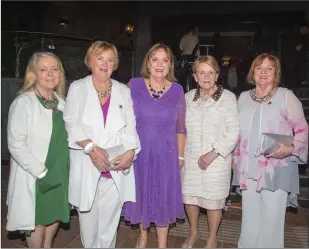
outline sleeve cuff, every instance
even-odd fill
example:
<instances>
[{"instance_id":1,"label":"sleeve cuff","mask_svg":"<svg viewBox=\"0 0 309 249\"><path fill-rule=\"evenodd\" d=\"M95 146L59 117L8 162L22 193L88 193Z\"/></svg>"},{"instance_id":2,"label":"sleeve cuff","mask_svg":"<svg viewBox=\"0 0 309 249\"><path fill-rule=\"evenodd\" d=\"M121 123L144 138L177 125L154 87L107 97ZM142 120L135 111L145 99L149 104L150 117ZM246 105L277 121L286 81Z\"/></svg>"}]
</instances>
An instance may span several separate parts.
<instances>
[{"instance_id":1,"label":"sleeve cuff","mask_svg":"<svg viewBox=\"0 0 309 249\"><path fill-rule=\"evenodd\" d=\"M46 167L43 172L38 175L37 178L40 179L46 176L46 175L48 171L48 170Z\"/></svg>"},{"instance_id":2,"label":"sleeve cuff","mask_svg":"<svg viewBox=\"0 0 309 249\"><path fill-rule=\"evenodd\" d=\"M225 158L229 155L224 155L226 154L222 153L220 149L218 149L218 146L214 145L213 148L214 150L218 155L224 157Z\"/></svg>"}]
</instances>

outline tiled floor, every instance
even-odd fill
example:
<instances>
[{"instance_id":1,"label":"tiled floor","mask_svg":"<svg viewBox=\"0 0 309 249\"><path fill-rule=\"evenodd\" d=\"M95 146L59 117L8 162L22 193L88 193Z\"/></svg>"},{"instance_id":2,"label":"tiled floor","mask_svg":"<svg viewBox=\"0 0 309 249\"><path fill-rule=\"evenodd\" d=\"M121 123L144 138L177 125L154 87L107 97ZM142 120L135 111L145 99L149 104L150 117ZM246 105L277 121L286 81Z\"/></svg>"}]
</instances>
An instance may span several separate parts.
<instances>
[{"instance_id":1,"label":"tiled floor","mask_svg":"<svg viewBox=\"0 0 309 249\"><path fill-rule=\"evenodd\" d=\"M309 213L309 209L299 208L296 213L289 211L286 216L285 243L285 247L296 248L308 248L308 235ZM241 208L240 209L241 204L236 202L237 203L232 203L232 207L230 211L225 212L223 218L218 235L218 247L229 248L235 248L240 232ZM1 236L1 247L6 248L12 247L19 248L26 247L25 241L20 237L19 233L7 233L5 229L7 208L5 203L7 188L7 183L8 167L2 167L1 181L1 196L2 200L1 205L1 216L2 220L1 227L2 231ZM77 216L72 216L70 225L65 227L61 227L55 239L53 247L60 248L81 248L82 246L79 234L79 224ZM135 248L139 231L135 230L121 222L119 228L116 246L120 248ZM168 247L175 248L180 248L189 232L188 222L176 225L176 227L171 228L168 241ZM200 226L201 238L196 243L194 247L200 248L205 246L208 233L206 214L201 214L200 219ZM148 248L152 248L156 247L156 238L155 229L151 228L149 239L147 246Z\"/></svg>"},{"instance_id":2,"label":"tiled floor","mask_svg":"<svg viewBox=\"0 0 309 249\"><path fill-rule=\"evenodd\" d=\"M308 210L300 210L299 214L287 213L287 222L285 233L285 247L294 248L308 248L308 224L304 224L309 220ZM239 209L233 209L230 211L225 213L218 235L218 247L229 248L235 248L240 230L240 223L241 213ZM59 230L54 243L54 247L58 248L62 247L75 248L81 248L82 246L79 234L79 226L78 217L72 216L70 227L64 227ZM138 230L134 230L130 227L121 222L119 228L116 246L120 248L135 248L138 236ZM187 222L183 224L177 224L177 226L170 229L170 233L168 243L168 247L173 248L180 248L189 231ZM11 233L7 234L5 231L5 220L2 220L2 226L1 241L2 247L13 247L17 248L26 246L25 242L20 237L18 233ZM200 248L205 246L208 232L205 214L201 214L200 223L201 238L196 243L194 247ZM156 237L154 228L151 228L149 239L147 247L152 248L156 247Z\"/></svg>"}]
</instances>

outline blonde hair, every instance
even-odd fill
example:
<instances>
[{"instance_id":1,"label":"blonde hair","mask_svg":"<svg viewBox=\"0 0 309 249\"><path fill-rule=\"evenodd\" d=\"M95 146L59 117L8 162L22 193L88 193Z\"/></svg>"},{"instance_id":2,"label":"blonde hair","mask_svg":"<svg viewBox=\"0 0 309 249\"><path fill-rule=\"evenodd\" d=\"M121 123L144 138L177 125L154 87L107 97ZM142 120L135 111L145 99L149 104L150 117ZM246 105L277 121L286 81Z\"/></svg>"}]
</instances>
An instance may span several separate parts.
<instances>
[{"instance_id":1,"label":"blonde hair","mask_svg":"<svg viewBox=\"0 0 309 249\"><path fill-rule=\"evenodd\" d=\"M148 50L148 51L143 61L143 63L141 69L141 76L144 78L149 79L150 77L150 73L148 68L148 64L149 60L159 49L163 49L166 53L170 61L170 68L168 73L166 77L166 79L172 82L176 82L177 80L174 74L174 56L170 48L164 44L158 43L154 45Z\"/></svg>"},{"instance_id":2,"label":"blonde hair","mask_svg":"<svg viewBox=\"0 0 309 249\"><path fill-rule=\"evenodd\" d=\"M19 93L23 93L25 92L32 91L36 83L35 71L36 71L38 60L41 58L53 58L57 61L58 67L61 73L60 74L60 81L56 88L55 87L55 91L59 97L64 98L65 92L65 72L62 64L59 58L54 54L50 52L35 52L31 57L28 63L25 74L25 79L23 87Z\"/></svg>"},{"instance_id":3,"label":"blonde hair","mask_svg":"<svg viewBox=\"0 0 309 249\"><path fill-rule=\"evenodd\" d=\"M273 87L278 87L280 83L281 71L281 67L279 59L276 56L269 53L262 53L255 58L252 63L249 71L247 76L247 80L249 84L255 85L254 76L254 70L256 67L261 65L264 59L268 59L269 60L274 64L275 70L275 78L273 83Z\"/></svg>"},{"instance_id":4,"label":"blonde hair","mask_svg":"<svg viewBox=\"0 0 309 249\"><path fill-rule=\"evenodd\" d=\"M117 70L119 63L118 52L116 47L114 44L106 42L107 41L96 41L89 47L85 57L84 60L85 65L87 66L90 71L91 71L91 67L89 65L89 59L90 55L99 55L105 51L110 50L112 50L115 56L115 61L113 71Z\"/></svg>"},{"instance_id":5,"label":"blonde hair","mask_svg":"<svg viewBox=\"0 0 309 249\"><path fill-rule=\"evenodd\" d=\"M213 56L209 55L206 56L199 56L194 62L192 66L192 72L195 74L197 71L198 66L203 63L207 64L213 68L218 75L220 73L220 69L219 65L217 61Z\"/></svg>"}]
</instances>

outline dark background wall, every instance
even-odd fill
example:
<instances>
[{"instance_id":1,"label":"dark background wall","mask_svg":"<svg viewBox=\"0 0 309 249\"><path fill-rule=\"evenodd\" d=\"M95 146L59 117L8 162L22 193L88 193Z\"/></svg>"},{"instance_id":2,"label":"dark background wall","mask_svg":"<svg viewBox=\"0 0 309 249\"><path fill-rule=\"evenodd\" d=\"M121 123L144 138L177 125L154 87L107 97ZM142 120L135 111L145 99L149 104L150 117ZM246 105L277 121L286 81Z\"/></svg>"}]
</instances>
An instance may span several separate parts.
<instances>
[{"instance_id":1,"label":"dark background wall","mask_svg":"<svg viewBox=\"0 0 309 249\"><path fill-rule=\"evenodd\" d=\"M65 2L61 1L47 2L14 2L2 1L2 59L1 72L3 77L14 77L15 71L15 55L16 51L15 40L15 33L8 33L5 31L20 31L43 32L83 37L88 39L67 38L54 35L45 36L43 42L40 34L18 34L18 45L29 44L20 52L20 72L22 77L30 55L35 51L42 50L48 50L48 46L52 44L57 48L53 51L62 59L66 72L66 76L70 81L84 76L89 73L83 62L84 54L93 40L105 40L115 43L122 54L120 67L115 77L125 82L133 75L138 75L144 55L152 44L159 41L167 43L176 54L181 36L186 33L189 24L197 24L202 32L246 31L255 33L254 41L255 45L264 46L263 50L268 50L275 46L277 52L278 37L282 36L283 42L282 49L290 41L295 32L297 22L308 17L309 3L305 1L301 2L280 2L260 1L254 2L244 1L238 2L230 1L224 2L218 1L214 2L204 1L193 2L185 1L181 2L173 1L134 2L130 1L101 1L89 2L71 1ZM247 43L247 38L236 38L231 37L225 39L227 55L235 56L242 52L241 44ZM136 27L130 38L124 31L124 26L129 23ZM61 19L66 20L69 26L65 27L59 25ZM208 43L208 37L201 37L202 41ZM132 57L132 51L136 54Z\"/></svg>"},{"instance_id":2,"label":"dark background wall","mask_svg":"<svg viewBox=\"0 0 309 249\"><path fill-rule=\"evenodd\" d=\"M309 2L275 2L263 1L253 2L245 1L241 2L201 1L197 2L161 1L146 2L118 1L105 1L85 2L78 1L18 2L1 1L1 22L2 26L1 43L1 112L2 158L8 158L8 152L6 144L6 129L8 108L22 84L24 71L30 56L35 51L49 51L50 45L55 46L54 53L58 55L63 62L68 82L86 76L89 72L84 64L83 59L90 44L96 40L104 40L115 43L120 52L120 67L113 77L125 83L133 76L138 76L145 54L152 44L160 41L169 45L176 54L180 39L188 30L188 26L195 24L199 26L202 33L213 32L254 32L254 39L241 36L231 36L222 38L225 55L240 58L246 57L248 44L252 44L261 52L273 50L288 63L293 64L291 55L294 48L293 40L297 32L297 24L300 20L309 19ZM20 57L19 79L15 79L16 63L16 51L21 50ZM133 24L135 28L131 37L126 33L124 28L126 24ZM211 43L211 37L201 36L201 43ZM61 19L67 22L67 26L60 26ZM25 31L19 34L14 31Z\"/></svg>"},{"instance_id":3,"label":"dark background wall","mask_svg":"<svg viewBox=\"0 0 309 249\"><path fill-rule=\"evenodd\" d=\"M2 2L2 65L1 69L2 77L14 77L15 71L16 43L16 33L6 31L22 31L52 33L56 35L47 35L23 33L18 33L18 37L17 44L19 48L24 44L28 45L20 52L20 71L22 77L30 55L35 51L48 50L49 45L55 45L54 52L59 56L63 63L65 68L67 79L72 80L83 77L89 73L83 62L84 57L88 48L93 41L98 40L104 40L116 43L120 51L122 58L120 66L117 75L120 80L125 80L131 76L131 55L133 36L129 38L124 31L124 26L129 23L133 23L135 19L132 9L134 3L130 2L89 2L66 2L57 1L53 2ZM67 21L68 26L62 26L59 24L61 20ZM71 38L60 36L61 35L73 36Z\"/></svg>"}]
</instances>

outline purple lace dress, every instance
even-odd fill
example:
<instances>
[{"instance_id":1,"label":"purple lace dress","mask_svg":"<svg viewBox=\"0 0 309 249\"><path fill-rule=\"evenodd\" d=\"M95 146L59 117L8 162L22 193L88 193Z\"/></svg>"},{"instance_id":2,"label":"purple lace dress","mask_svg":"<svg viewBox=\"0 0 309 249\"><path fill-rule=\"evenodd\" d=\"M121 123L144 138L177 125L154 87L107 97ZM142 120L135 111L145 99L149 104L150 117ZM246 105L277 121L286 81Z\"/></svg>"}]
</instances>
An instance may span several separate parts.
<instances>
[{"instance_id":1,"label":"purple lace dress","mask_svg":"<svg viewBox=\"0 0 309 249\"><path fill-rule=\"evenodd\" d=\"M136 120L136 126L141 144L141 150L134 164L134 168L136 181L136 203L127 202L124 207L124 215L126 220L133 224L142 223L144 228L149 227L151 222L159 226L166 226L176 222L176 218L183 219L184 215L178 154L177 133L186 133L185 122L185 111L186 111L184 94L181 85L175 82L157 102L151 97L143 78L136 78L131 80L128 86L131 88L131 92Z\"/></svg>"}]
</instances>

